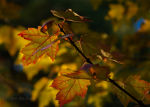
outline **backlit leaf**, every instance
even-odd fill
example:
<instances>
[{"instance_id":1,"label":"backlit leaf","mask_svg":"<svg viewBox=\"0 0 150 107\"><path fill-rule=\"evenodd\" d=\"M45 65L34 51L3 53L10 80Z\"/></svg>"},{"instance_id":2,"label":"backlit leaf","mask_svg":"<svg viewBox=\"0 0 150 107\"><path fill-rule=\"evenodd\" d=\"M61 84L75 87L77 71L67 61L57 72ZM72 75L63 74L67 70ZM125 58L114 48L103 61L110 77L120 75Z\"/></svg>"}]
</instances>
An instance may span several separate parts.
<instances>
[{"instance_id":1,"label":"backlit leaf","mask_svg":"<svg viewBox=\"0 0 150 107\"><path fill-rule=\"evenodd\" d=\"M83 70L79 70L79 71L69 74L63 76L65 76L70 78L79 79L92 79L92 75L91 77L87 72Z\"/></svg>"},{"instance_id":2,"label":"backlit leaf","mask_svg":"<svg viewBox=\"0 0 150 107\"><path fill-rule=\"evenodd\" d=\"M108 14L109 18L112 19L121 20L123 17L123 13L124 15L125 10L123 6L124 5L118 4L110 4L110 10Z\"/></svg>"},{"instance_id":3,"label":"backlit leaf","mask_svg":"<svg viewBox=\"0 0 150 107\"><path fill-rule=\"evenodd\" d=\"M34 86L34 90L32 92L32 101L35 101L38 97L39 93L45 86L48 82L48 78L44 77L40 79Z\"/></svg>"},{"instance_id":4,"label":"backlit leaf","mask_svg":"<svg viewBox=\"0 0 150 107\"><path fill-rule=\"evenodd\" d=\"M58 107L58 101L55 100L56 93L58 92L57 90L51 87L48 86L52 83L52 80L48 80L48 78L44 77L41 78L41 79L37 81L34 85L34 88L32 92L32 96L31 100L34 101L38 100L39 106L37 107L43 107L48 106L50 101L52 101L56 107Z\"/></svg>"},{"instance_id":5,"label":"backlit leaf","mask_svg":"<svg viewBox=\"0 0 150 107\"><path fill-rule=\"evenodd\" d=\"M24 46L24 45L28 43L28 41L20 38L17 36L16 35L23 30L25 29L21 27L18 27L16 28L11 26L5 25L3 26L1 26L0 29L0 44L4 44L6 49L7 49L10 55L13 56L16 54L17 50L18 50Z\"/></svg>"},{"instance_id":6,"label":"backlit leaf","mask_svg":"<svg viewBox=\"0 0 150 107\"><path fill-rule=\"evenodd\" d=\"M52 60L53 62L58 51L58 47L59 41L56 41L58 37L57 38L58 33L56 32L53 36L49 36L46 32L46 34L41 32L41 30L40 32L41 27L38 27L38 29L32 28L30 28L27 30L22 31L19 35L25 39L30 40L28 41L32 41L24 47L21 52L24 54L23 59L23 64L26 65L33 63L35 64L39 59L41 57L45 54L47 54ZM48 47L46 46L51 45Z\"/></svg>"},{"instance_id":7,"label":"backlit leaf","mask_svg":"<svg viewBox=\"0 0 150 107\"><path fill-rule=\"evenodd\" d=\"M53 84L52 82L52 87L57 88L55 89L61 90L57 93L56 100L60 100L59 101L60 106L64 106L63 105L70 102L75 96L79 96L84 97L87 91L87 86L91 85L90 84L90 81L88 80L82 79L68 78L71 77L69 76L75 77L81 74L79 73L73 73L69 74L65 76L59 76L55 79L54 80ZM69 77L67 77L68 75Z\"/></svg>"},{"instance_id":8,"label":"backlit leaf","mask_svg":"<svg viewBox=\"0 0 150 107\"><path fill-rule=\"evenodd\" d=\"M55 22L52 20L50 20L46 22L42 25L41 30L41 32L45 33L49 28L52 28L52 24Z\"/></svg>"},{"instance_id":9,"label":"backlit leaf","mask_svg":"<svg viewBox=\"0 0 150 107\"><path fill-rule=\"evenodd\" d=\"M39 62L35 64L31 64L27 66L25 66L23 67L23 71L26 75L28 80L30 80L40 72L40 70L49 71L48 68L53 62L51 60L50 61L48 56L44 56L44 58L43 56ZM22 60L23 54L19 54L19 55L15 63L16 64L22 64Z\"/></svg>"},{"instance_id":10,"label":"backlit leaf","mask_svg":"<svg viewBox=\"0 0 150 107\"><path fill-rule=\"evenodd\" d=\"M127 17L126 15L127 19L129 19L136 15L138 11L138 7L135 3L128 1L127 4L128 8L127 13Z\"/></svg>"}]
</instances>

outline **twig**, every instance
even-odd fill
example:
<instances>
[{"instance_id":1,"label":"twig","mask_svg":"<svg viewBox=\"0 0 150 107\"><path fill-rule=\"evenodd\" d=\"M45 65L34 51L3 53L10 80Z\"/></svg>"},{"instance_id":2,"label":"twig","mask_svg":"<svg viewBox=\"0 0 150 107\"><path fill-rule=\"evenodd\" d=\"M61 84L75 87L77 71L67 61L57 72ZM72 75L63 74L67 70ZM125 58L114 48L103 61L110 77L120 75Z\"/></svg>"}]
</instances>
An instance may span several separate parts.
<instances>
[{"instance_id":1,"label":"twig","mask_svg":"<svg viewBox=\"0 0 150 107\"><path fill-rule=\"evenodd\" d=\"M91 64L93 64L90 59L85 56L84 54L76 45L71 39L72 38L68 38L70 43L71 43L72 47L73 45L74 47L81 55L82 56L83 56L86 61L87 62Z\"/></svg>"},{"instance_id":2,"label":"twig","mask_svg":"<svg viewBox=\"0 0 150 107\"><path fill-rule=\"evenodd\" d=\"M146 106L142 101L137 99L132 95L120 86L113 80L109 78L108 78L111 83L116 86L116 87L122 91L135 101L142 107L146 107Z\"/></svg>"},{"instance_id":3,"label":"twig","mask_svg":"<svg viewBox=\"0 0 150 107\"><path fill-rule=\"evenodd\" d=\"M113 80L112 79L108 77L109 82L110 82L115 86L126 94L135 101L142 107L146 107L146 105L140 100L139 100L132 95L127 91L124 89ZM91 60L87 57L85 55L76 45L74 42L73 40L72 42L72 40L69 36L68 39L70 43L79 53L79 55L80 53L82 57L83 56L87 63L93 64ZM61 31L65 34L66 34L63 29L59 26L59 23L58 25L60 29L60 31Z\"/></svg>"}]
</instances>

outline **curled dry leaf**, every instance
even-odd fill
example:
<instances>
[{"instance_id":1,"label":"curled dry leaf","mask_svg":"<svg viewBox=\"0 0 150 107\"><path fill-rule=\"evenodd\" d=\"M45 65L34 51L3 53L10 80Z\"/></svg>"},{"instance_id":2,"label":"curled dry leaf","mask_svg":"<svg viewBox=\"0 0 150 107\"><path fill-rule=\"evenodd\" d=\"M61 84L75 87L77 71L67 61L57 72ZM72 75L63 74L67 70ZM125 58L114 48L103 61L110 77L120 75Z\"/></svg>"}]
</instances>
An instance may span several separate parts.
<instances>
[{"instance_id":1,"label":"curled dry leaf","mask_svg":"<svg viewBox=\"0 0 150 107\"><path fill-rule=\"evenodd\" d=\"M52 27L52 25L54 22L54 20L50 20L46 22L42 25L41 30L41 32L45 33L48 29Z\"/></svg>"},{"instance_id":2,"label":"curled dry leaf","mask_svg":"<svg viewBox=\"0 0 150 107\"><path fill-rule=\"evenodd\" d=\"M119 53L114 51L115 52L108 52L102 49L100 49L101 55L102 56L98 55L97 56L97 57L105 62L109 60L110 61L117 62L115 63L123 64L122 59L123 61L123 55Z\"/></svg>"},{"instance_id":3,"label":"curled dry leaf","mask_svg":"<svg viewBox=\"0 0 150 107\"><path fill-rule=\"evenodd\" d=\"M71 10L73 9L68 9L65 11L61 11L51 10L51 12L54 16L64 19L66 21L79 22L90 21L88 19L84 18L84 17L79 15L73 11Z\"/></svg>"}]
</instances>

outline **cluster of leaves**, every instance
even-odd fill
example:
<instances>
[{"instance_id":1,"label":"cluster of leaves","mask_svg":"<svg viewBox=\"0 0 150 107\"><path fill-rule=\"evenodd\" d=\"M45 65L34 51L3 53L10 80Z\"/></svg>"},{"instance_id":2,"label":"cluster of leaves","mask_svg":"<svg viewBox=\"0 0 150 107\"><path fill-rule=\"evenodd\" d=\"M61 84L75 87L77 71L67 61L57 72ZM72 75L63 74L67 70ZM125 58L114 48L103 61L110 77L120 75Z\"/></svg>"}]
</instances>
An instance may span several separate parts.
<instances>
[{"instance_id":1,"label":"cluster of leaves","mask_svg":"<svg viewBox=\"0 0 150 107\"><path fill-rule=\"evenodd\" d=\"M92 5L94 10L93 11L86 9L86 12L81 8L85 6L80 7L81 13L86 14L91 17L93 21L87 19L73 12L69 12L72 10L62 11L51 11L55 16L63 19L63 21L53 18L48 19L41 27L35 28L30 28L26 31L24 27L20 27L22 24L27 26L27 21L28 19L28 24L33 26L34 21L38 22L40 17L46 15L41 15L41 12L44 13L46 8L40 8L41 11L37 13L37 9L32 3L26 8L27 10L19 12L20 6L10 2L9 0L0 0L0 21L3 22L0 27L0 101L1 107L36 106L42 107L47 106L57 106L65 104L64 106L94 106L96 107L117 105L122 107L121 103L125 106L130 106L131 102L135 102L123 92L107 81L107 77L110 77L118 83L122 87L138 99L143 101L145 104L149 104L149 85L150 79L149 66L149 37L150 23L148 11L149 9L149 1L145 0L95 0L91 0ZM78 52L69 44L69 37L78 47L95 65L92 65L85 63L85 59L78 56ZM9 21L18 17L22 13L23 20L12 22ZM30 10L30 13L34 13L38 16L35 20L35 16L24 13ZM125 60L123 62L120 52L124 53ZM84 90L78 87L80 83L84 85ZM77 96L85 96L85 100ZM61 2L56 1L59 7ZM20 48L23 48L21 52L19 53ZM107 46L106 44L111 45L111 47ZM66 33L62 32L62 28ZM82 2L77 5L80 6ZM20 33L21 32L19 36L15 36ZM109 98L113 99L111 102ZM50 5L54 5L55 6L52 2ZM34 17L34 20L30 17ZM92 22L87 24L86 22ZM101 22L104 22L104 26ZM36 6L40 4L37 3ZM72 8L76 10L73 6ZM27 33L28 35L23 35ZM69 92L67 91L71 88ZM20 2L15 0L13 1ZM47 39L47 41L43 41Z\"/></svg>"},{"instance_id":2,"label":"cluster of leaves","mask_svg":"<svg viewBox=\"0 0 150 107\"><path fill-rule=\"evenodd\" d=\"M28 28L28 30L25 30L18 34L20 36L27 40L32 41L24 47L21 52L24 54L22 61L24 66L28 65L32 63L34 64L44 55L48 55L51 59L53 62L55 58L58 51L58 46L61 40L69 41L73 46L74 44L73 40L74 40L75 35L76 36L71 29L70 24L69 26L68 21L74 22L78 22L82 23L84 22L91 21L79 15L70 9L69 9L64 12L65 11L59 11L51 10L52 14L57 17L58 17L64 20L62 21L58 21L50 20L47 22L41 27L40 26L36 29L37 28ZM54 80L51 86L59 90L59 91L56 96L56 100L59 100L60 107L67 103L71 101L75 96L79 96L84 97L86 94L88 88L87 87L92 84L91 83L90 81L98 82L107 80L107 78L110 78L110 71L108 66L105 66L99 65L96 61L95 64L84 64L77 70L73 70L70 68L61 72L59 72L59 76L55 79ZM116 52L110 52L110 48L107 46L102 45L104 44L97 44L96 47L99 51L95 55L92 61L94 61L94 59L98 58L104 62L111 61L121 64L123 63L120 60L120 54ZM119 83L123 84L125 89L131 88L131 92L132 90L133 92L132 87L138 87L138 86L134 86L135 82L139 81L143 82L148 85L150 84L146 82L145 82L138 77L130 77L136 79L133 81L132 79L127 81L128 84L126 85L125 81L121 81L119 80L118 79ZM144 86L140 86L143 90L142 90L138 88L134 90L137 90L133 93L138 93L140 97L136 97L139 99L143 98L149 101L149 97L143 97L148 95L146 94L149 94L149 87ZM84 54L84 50L85 44L83 43L84 37L82 41L80 37L80 40L74 42L78 42L76 44L80 46L80 47L75 48L81 49ZM128 98L122 98L122 97L126 96L129 97L126 95L121 95L120 99L123 104L127 105L129 101ZM93 46L90 47L90 44L87 44L88 47L93 48ZM89 53L88 57L89 56L93 53ZM131 82L131 85L127 85L130 84ZM86 61L89 63L87 60ZM118 90L117 93L118 95Z\"/></svg>"},{"instance_id":3,"label":"cluster of leaves","mask_svg":"<svg viewBox=\"0 0 150 107\"><path fill-rule=\"evenodd\" d=\"M64 12L62 11L58 12L53 10L51 12L56 16L64 19L64 21L62 22L57 23L53 21L49 21L45 23L42 27L38 27L38 29L32 28L27 29L18 34L25 39L31 41L30 43L26 45L26 47L22 49L22 52L24 55L22 59L23 63L24 66L33 63L35 64L44 54L48 55L51 59L53 62L58 51L58 44L60 43L59 39L64 39L68 40L69 39L73 39L70 37L74 35L70 29L69 30L69 26L65 21L81 22L86 20L84 17L80 16L76 13L74 12L70 9L69 9ZM69 102L77 95L84 97L87 91L87 86L91 85L89 80L92 79L92 74L91 75L88 75L88 69L92 67L89 66L91 65L85 64L81 69L76 72L74 71L73 70L71 74L71 70L66 72L63 71L61 75L62 75L55 79L53 83L52 84L53 87L60 90L58 94L57 95L56 99L59 100L60 106L61 106ZM92 69L91 68L91 73L94 73L96 71ZM64 29L63 30L63 32L61 32L60 28ZM105 78L107 76L102 76L102 78ZM106 75L109 74L108 72ZM55 29L52 28L56 27L55 28Z\"/></svg>"}]
</instances>

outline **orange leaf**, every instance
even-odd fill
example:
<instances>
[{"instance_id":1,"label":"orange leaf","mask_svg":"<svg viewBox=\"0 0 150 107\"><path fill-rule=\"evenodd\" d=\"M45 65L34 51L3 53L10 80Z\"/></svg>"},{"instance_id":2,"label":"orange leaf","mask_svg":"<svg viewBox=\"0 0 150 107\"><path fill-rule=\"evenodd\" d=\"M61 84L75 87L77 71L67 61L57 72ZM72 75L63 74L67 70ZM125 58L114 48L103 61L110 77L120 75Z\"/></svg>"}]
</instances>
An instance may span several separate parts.
<instances>
[{"instance_id":1,"label":"orange leaf","mask_svg":"<svg viewBox=\"0 0 150 107\"><path fill-rule=\"evenodd\" d=\"M61 90L57 93L56 100L60 100L59 101L60 106L62 106L67 103L71 101L72 101L72 100L75 96L79 96L84 97L87 91L87 85L88 87L90 85L90 81L89 80L81 79L70 78L66 76L60 76L56 78L52 84L52 87L57 88L55 89ZM77 72L75 73L67 74L70 76L72 75L73 77L78 76L80 75L80 71L79 73Z\"/></svg>"},{"instance_id":2,"label":"orange leaf","mask_svg":"<svg viewBox=\"0 0 150 107\"><path fill-rule=\"evenodd\" d=\"M51 29L54 22L53 20L50 20L48 21L42 25L41 30L41 32L45 33L50 27Z\"/></svg>"},{"instance_id":3,"label":"orange leaf","mask_svg":"<svg viewBox=\"0 0 150 107\"><path fill-rule=\"evenodd\" d=\"M24 54L23 59L23 64L26 65L33 63L36 63L39 59L41 57L45 54L46 54L54 61L56 55L58 51L58 46L59 42L58 40L60 39L56 39L59 37L55 34L54 33L51 37L48 33L43 33L40 31L41 27L38 27L38 29L34 28L28 28L28 30L26 30L22 31L19 35L25 39L30 40L28 41L32 41L24 47L21 52Z\"/></svg>"}]
</instances>

